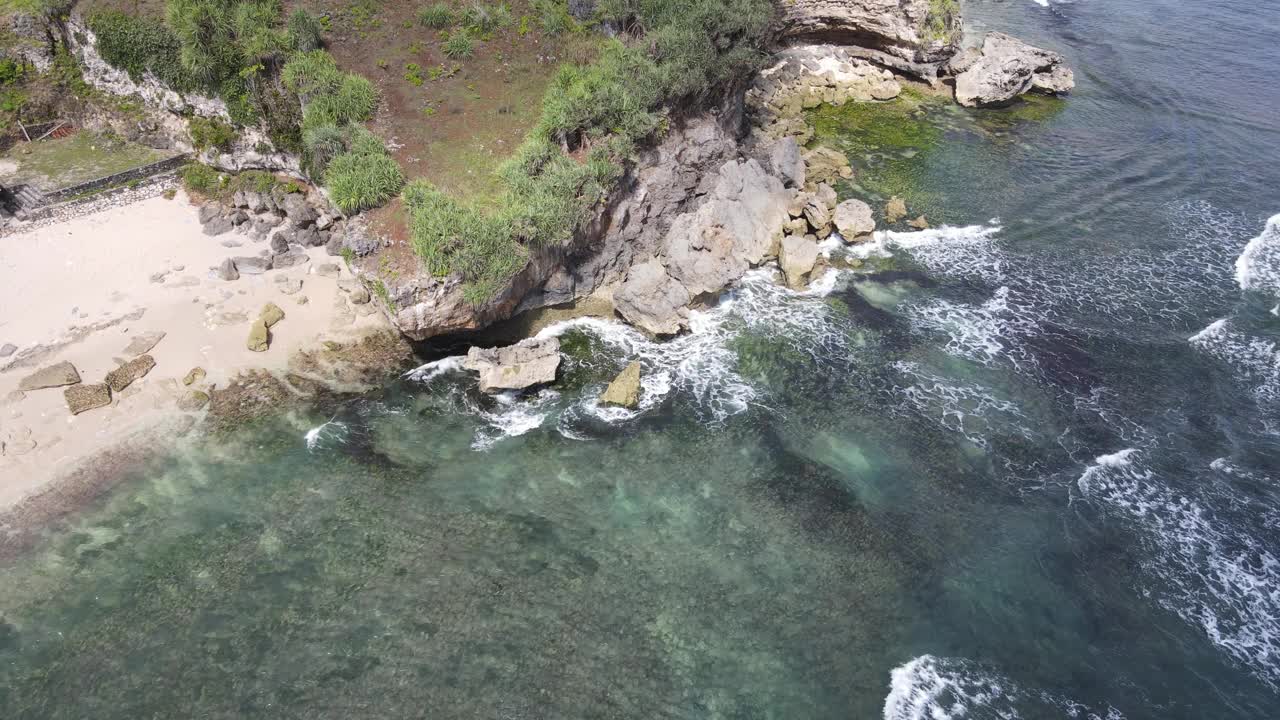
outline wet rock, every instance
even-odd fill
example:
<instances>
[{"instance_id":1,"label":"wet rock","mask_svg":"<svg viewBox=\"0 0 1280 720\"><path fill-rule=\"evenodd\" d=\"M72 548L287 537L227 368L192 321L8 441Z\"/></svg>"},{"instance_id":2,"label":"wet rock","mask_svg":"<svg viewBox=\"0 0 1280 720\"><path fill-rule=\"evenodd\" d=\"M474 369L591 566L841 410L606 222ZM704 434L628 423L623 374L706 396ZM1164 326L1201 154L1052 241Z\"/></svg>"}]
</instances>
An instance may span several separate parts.
<instances>
[{"instance_id":1,"label":"wet rock","mask_svg":"<svg viewBox=\"0 0 1280 720\"><path fill-rule=\"evenodd\" d=\"M79 384L66 388L64 395L68 408L73 415L77 415L83 412L109 405L112 399L111 390L107 384Z\"/></svg>"},{"instance_id":2,"label":"wet rock","mask_svg":"<svg viewBox=\"0 0 1280 720\"><path fill-rule=\"evenodd\" d=\"M81 379L76 369L72 363L65 361L41 369L21 380L17 389L26 392L47 388L60 387L80 383Z\"/></svg>"},{"instance_id":3,"label":"wet rock","mask_svg":"<svg viewBox=\"0 0 1280 720\"><path fill-rule=\"evenodd\" d=\"M239 279L240 274L233 259L227 258L216 268L215 273L218 278L225 281L233 281Z\"/></svg>"},{"instance_id":4,"label":"wet rock","mask_svg":"<svg viewBox=\"0 0 1280 720\"><path fill-rule=\"evenodd\" d=\"M1053 94L1069 92L1074 86L1073 73L1064 65L1064 58L1057 53L1030 45L1003 33L991 32L984 39L980 58L956 77L955 94L957 102L968 107L996 107L1007 105L1020 95L1033 90Z\"/></svg>"},{"instance_id":5,"label":"wet rock","mask_svg":"<svg viewBox=\"0 0 1280 720\"><path fill-rule=\"evenodd\" d=\"M186 393L179 398L177 402L177 408L182 411L187 412L193 412L203 409L210 401L210 397L207 393L197 390L193 390Z\"/></svg>"},{"instance_id":6,"label":"wet rock","mask_svg":"<svg viewBox=\"0 0 1280 720\"><path fill-rule=\"evenodd\" d=\"M791 235L783 239L780 257L780 263L788 285L793 288L799 288L803 287L815 265L819 254L819 250L816 238L812 235L799 236Z\"/></svg>"},{"instance_id":7,"label":"wet rock","mask_svg":"<svg viewBox=\"0 0 1280 720\"><path fill-rule=\"evenodd\" d=\"M884 211L886 222L893 224L897 223L909 213L903 199L897 196L892 196L886 205Z\"/></svg>"},{"instance_id":8,"label":"wet rock","mask_svg":"<svg viewBox=\"0 0 1280 720\"><path fill-rule=\"evenodd\" d=\"M482 392L491 393L507 390L522 390L538 385L554 382L561 361L559 339L553 338L542 341L527 340L509 347L488 349L474 347L470 350L464 363L464 368L480 373L479 386Z\"/></svg>"},{"instance_id":9,"label":"wet rock","mask_svg":"<svg viewBox=\"0 0 1280 720\"><path fill-rule=\"evenodd\" d=\"M258 318L252 325L246 342L247 349L254 352L265 352L269 347L270 336L267 326L262 318Z\"/></svg>"},{"instance_id":10,"label":"wet rock","mask_svg":"<svg viewBox=\"0 0 1280 720\"><path fill-rule=\"evenodd\" d=\"M122 391L135 381L149 373L155 366L155 361L152 356L143 354L123 364L110 372L106 376L105 381L113 392L118 393Z\"/></svg>"},{"instance_id":11,"label":"wet rock","mask_svg":"<svg viewBox=\"0 0 1280 720\"><path fill-rule=\"evenodd\" d=\"M194 367L183 377L183 384L189 386L202 381L206 376L206 371L200 367Z\"/></svg>"},{"instance_id":12,"label":"wet rock","mask_svg":"<svg viewBox=\"0 0 1280 720\"><path fill-rule=\"evenodd\" d=\"M872 233L876 227L872 210L865 202L855 199L850 199L839 204L835 211L835 226L847 241L852 241L857 238Z\"/></svg>"},{"instance_id":13,"label":"wet rock","mask_svg":"<svg viewBox=\"0 0 1280 720\"><path fill-rule=\"evenodd\" d=\"M125 348L124 353L130 356L136 356L148 352L156 346L167 334L162 331L152 331L135 336Z\"/></svg>"},{"instance_id":14,"label":"wet rock","mask_svg":"<svg viewBox=\"0 0 1280 720\"><path fill-rule=\"evenodd\" d=\"M273 303L267 303L263 308L260 314L260 318L267 328L270 328L285 318L283 310Z\"/></svg>"},{"instance_id":15,"label":"wet rock","mask_svg":"<svg viewBox=\"0 0 1280 720\"><path fill-rule=\"evenodd\" d=\"M602 394L599 399L602 404L619 406L629 409L634 409L639 406L641 386L641 364L637 361L632 361L610 384Z\"/></svg>"},{"instance_id":16,"label":"wet rock","mask_svg":"<svg viewBox=\"0 0 1280 720\"><path fill-rule=\"evenodd\" d=\"M918 230L925 230L930 228L930 225L925 216L923 215L909 222L908 225Z\"/></svg>"}]
</instances>

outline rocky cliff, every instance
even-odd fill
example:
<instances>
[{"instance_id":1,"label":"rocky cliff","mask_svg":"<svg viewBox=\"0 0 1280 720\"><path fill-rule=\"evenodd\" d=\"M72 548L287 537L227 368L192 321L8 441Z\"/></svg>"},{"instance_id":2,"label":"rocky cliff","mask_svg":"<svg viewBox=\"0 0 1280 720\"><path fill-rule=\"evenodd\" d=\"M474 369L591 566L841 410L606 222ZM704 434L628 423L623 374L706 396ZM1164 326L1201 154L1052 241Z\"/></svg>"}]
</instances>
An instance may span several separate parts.
<instances>
[{"instance_id":1,"label":"rocky cliff","mask_svg":"<svg viewBox=\"0 0 1280 720\"><path fill-rule=\"evenodd\" d=\"M904 73L932 80L937 74L938 65L955 53L962 36L960 0L786 0L781 3L780 34L785 43L822 43L846 46L860 56Z\"/></svg>"}]
</instances>

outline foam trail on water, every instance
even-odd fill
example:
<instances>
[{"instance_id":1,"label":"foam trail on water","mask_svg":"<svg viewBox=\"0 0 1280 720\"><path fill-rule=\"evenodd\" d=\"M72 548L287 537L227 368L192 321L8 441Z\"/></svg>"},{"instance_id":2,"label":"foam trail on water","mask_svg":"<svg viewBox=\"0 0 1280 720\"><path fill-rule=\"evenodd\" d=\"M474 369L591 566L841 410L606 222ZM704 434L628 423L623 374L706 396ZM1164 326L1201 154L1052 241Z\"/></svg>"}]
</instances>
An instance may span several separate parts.
<instances>
[{"instance_id":1,"label":"foam trail on water","mask_svg":"<svg viewBox=\"0 0 1280 720\"><path fill-rule=\"evenodd\" d=\"M1210 640L1268 684L1280 687L1280 562L1273 549L1210 505L1207 498L1186 496L1171 487L1151 469L1145 456L1138 448L1130 448L1097 457L1076 482L1083 496L1133 525L1142 536L1145 554L1144 569L1161 582L1150 590L1162 606L1203 630ZM1209 490L1226 493L1229 482L1204 483ZM1228 464L1215 462L1208 472L1231 473ZM1248 505L1247 500L1231 497L1228 504Z\"/></svg>"},{"instance_id":2,"label":"foam trail on water","mask_svg":"<svg viewBox=\"0 0 1280 720\"><path fill-rule=\"evenodd\" d=\"M1248 243L1236 261L1235 265L1237 282L1242 290L1251 290L1275 294L1280 293L1280 213L1269 219L1262 233Z\"/></svg>"},{"instance_id":3,"label":"foam trail on water","mask_svg":"<svg viewBox=\"0 0 1280 720\"><path fill-rule=\"evenodd\" d=\"M487 450L502 439L523 435L542 426L549 414L552 406L560 397L559 393L550 389L544 389L529 397L523 399L518 393L510 391L493 395L495 407L487 410L472 404L473 413L488 425L478 431L472 443L472 450Z\"/></svg>"},{"instance_id":4,"label":"foam trail on water","mask_svg":"<svg viewBox=\"0 0 1280 720\"><path fill-rule=\"evenodd\" d=\"M967 660L922 655L891 671L889 692L884 703L883 720L1046 720L1050 718L1072 718L1092 720L1123 720L1124 715L1110 706L1104 711L1096 711L1078 702L1041 690L1025 690L1011 680Z\"/></svg>"},{"instance_id":5,"label":"foam trail on water","mask_svg":"<svg viewBox=\"0 0 1280 720\"><path fill-rule=\"evenodd\" d=\"M1280 402L1280 351L1275 342L1246 335L1236 329L1231 320L1224 318L1212 323L1189 339L1191 344L1207 354L1233 367L1253 389L1254 396L1261 402L1268 403Z\"/></svg>"},{"instance_id":6,"label":"foam trail on water","mask_svg":"<svg viewBox=\"0 0 1280 720\"><path fill-rule=\"evenodd\" d=\"M907 381L898 388L914 410L945 428L961 435L978 447L990 449L990 438L1001 435L1015 435L1034 440L1037 434L1031 428L1032 423L1015 403L998 397L988 388L935 374L912 362L898 360L893 366Z\"/></svg>"},{"instance_id":7,"label":"foam trail on water","mask_svg":"<svg viewBox=\"0 0 1280 720\"><path fill-rule=\"evenodd\" d=\"M945 226L912 232L881 231L875 232L870 240L847 247L844 253L853 258L889 257L895 250L905 252L914 261L932 274L942 276L971 277L997 283L1003 278L1006 262L996 242L997 236L1002 229L998 220L993 219L988 225L963 226L959 227Z\"/></svg>"}]
</instances>

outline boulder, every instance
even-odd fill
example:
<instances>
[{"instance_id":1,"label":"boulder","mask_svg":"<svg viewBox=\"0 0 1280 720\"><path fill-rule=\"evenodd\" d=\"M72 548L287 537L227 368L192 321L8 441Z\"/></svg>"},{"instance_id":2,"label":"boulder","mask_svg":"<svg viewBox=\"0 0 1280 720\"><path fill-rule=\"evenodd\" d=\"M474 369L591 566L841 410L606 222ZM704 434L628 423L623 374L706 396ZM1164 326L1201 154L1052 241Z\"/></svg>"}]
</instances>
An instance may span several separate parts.
<instances>
[{"instance_id":1,"label":"boulder","mask_svg":"<svg viewBox=\"0 0 1280 720\"><path fill-rule=\"evenodd\" d=\"M330 236L329 240L325 244L325 250L327 255L332 256L340 256L344 247L345 238L342 234L334 232Z\"/></svg>"},{"instance_id":2,"label":"boulder","mask_svg":"<svg viewBox=\"0 0 1280 720\"><path fill-rule=\"evenodd\" d=\"M207 393L197 390L193 390L185 393L177 400L177 408L182 411L187 412L194 412L199 410L209 403L210 397Z\"/></svg>"},{"instance_id":3,"label":"boulder","mask_svg":"<svg viewBox=\"0 0 1280 720\"><path fill-rule=\"evenodd\" d=\"M545 340L527 340L509 347L488 349L472 347L464 362L464 368L480 373L479 386L482 392L491 393L507 390L522 390L538 385L554 382L561 361L559 340L555 337Z\"/></svg>"},{"instance_id":4,"label":"boulder","mask_svg":"<svg viewBox=\"0 0 1280 720\"><path fill-rule=\"evenodd\" d=\"M613 295L615 309L630 323L655 336L673 335L679 333L688 320L685 306L692 300L688 290L669 275L660 260L655 258L631 267L624 283Z\"/></svg>"},{"instance_id":5,"label":"boulder","mask_svg":"<svg viewBox=\"0 0 1280 720\"><path fill-rule=\"evenodd\" d=\"M885 219L887 223L894 224L898 222L908 214L907 208L903 199L897 196L893 196L886 204L884 211Z\"/></svg>"},{"instance_id":6,"label":"boulder","mask_svg":"<svg viewBox=\"0 0 1280 720\"><path fill-rule=\"evenodd\" d=\"M235 226L231 219L226 216L219 216L204 224L202 231L206 236L215 236L224 234L233 230Z\"/></svg>"},{"instance_id":7,"label":"boulder","mask_svg":"<svg viewBox=\"0 0 1280 720\"><path fill-rule=\"evenodd\" d=\"M923 215L909 222L908 225L918 230L924 230L929 229L930 225L925 216Z\"/></svg>"},{"instance_id":8,"label":"boulder","mask_svg":"<svg viewBox=\"0 0 1280 720\"><path fill-rule=\"evenodd\" d=\"M133 382L149 373L155 366L155 360L151 355L143 354L121 365L107 374L105 380L113 392L121 392Z\"/></svg>"},{"instance_id":9,"label":"boulder","mask_svg":"<svg viewBox=\"0 0 1280 720\"><path fill-rule=\"evenodd\" d=\"M812 235L799 236L791 235L783 239L780 257L780 263L788 285L793 288L802 288L817 262L819 250L816 238Z\"/></svg>"},{"instance_id":10,"label":"boulder","mask_svg":"<svg viewBox=\"0 0 1280 720\"><path fill-rule=\"evenodd\" d=\"M26 392L41 389L73 385L81 382L80 376L72 363L65 361L41 369L21 380L18 387L20 391Z\"/></svg>"},{"instance_id":11,"label":"boulder","mask_svg":"<svg viewBox=\"0 0 1280 720\"><path fill-rule=\"evenodd\" d=\"M283 310L273 303L267 303L263 308L260 314L260 318L267 328L270 328L285 318Z\"/></svg>"},{"instance_id":12,"label":"boulder","mask_svg":"<svg viewBox=\"0 0 1280 720\"><path fill-rule=\"evenodd\" d=\"M262 318L258 318L252 325L247 339L246 346L250 351L259 352L265 352L269 347L270 337L267 326Z\"/></svg>"},{"instance_id":13,"label":"boulder","mask_svg":"<svg viewBox=\"0 0 1280 720\"><path fill-rule=\"evenodd\" d=\"M183 379L183 384L189 386L202 381L206 376L206 371L200 367L195 367L190 370Z\"/></svg>"},{"instance_id":14,"label":"boulder","mask_svg":"<svg viewBox=\"0 0 1280 720\"><path fill-rule=\"evenodd\" d=\"M835 208L835 226L847 241L869 234L875 230L876 226L871 208L865 202L855 199L850 199L841 203Z\"/></svg>"},{"instance_id":15,"label":"boulder","mask_svg":"<svg viewBox=\"0 0 1280 720\"><path fill-rule=\"evenodd\" d=\"M263 197L262 193L254 191L246 191L244 194L244 203L243 207L247 208L250 212L259 213L267 211L268 209L266 202Z\"/></svg>"},{"instance_id":16,"label":"boulder","mask_svg":"<svg viewBox=\"0 0 1280 720\"><path fill-rule=\"evenodd\" d=\"M320 232L314 227L307 227L299 229L295 237L295 242L305 247L317 247L325 244Z\"/></svg>"},{"instance_id":17,"label":"boulder","mask_svg":"<svg viewBox=\"0 0 1280 720\"><path fill-rule=\"evenodd\" d=\"M770 149L770 161L774 174L782 180L785 187L794 188L802 188L806 181L806 166L800 154L799 145L794 137L786 137L775 142Z\"/></svg>"},{"instance_id":18,"label":"boulder","mask_svg":"<svg viewBox=\"0 0 1280 720\"><path fill-rule=\"evenodd\" d=\"M369 303L372 300L368 289L360 282L356 280L342 280L338 284L339 289L346 293L350 302L354 305L361 305Z\"/></svg>"},{"instance_id":19,"label":"boulder","mask_svg":"<svg viewBox=\"0 0 1280 720\"><path fill-rule=\"evenodd\" d=\"M13 355L18 350L17 346L11 343L5 343L0 346L0 358L5 358Z\"/></svg>"},{"instance_id":20,"label":"boulder","mask_svg":"<svg viewBox=\"0 0 1280 720\"><path fill-rule=\"evenodd\" d=\"M198 212L198 219L201 225L205 225L222 216L223 212L221 207L212 203L207 203L199 207Z\"/></svg>"},{"instance_id":21,"label":"boulder","mask_svg":"<svg viewBox=\"0 0 1280 720\"><path fill-rule=\"evenodd\" d=\"M290 243L288 237L283 233L276 233L270 238L269 246L273 254L280 254L288 252Z\"/></svg>"},{"instance_id":22,"label":"boulder","mask_svg":"<svg viewBox=\"0 0 1280 720\"><path fill-rule=\"evenodd\" d=\"M135 336L125 348L124 353L130 356L136 356L148 352L156 346L167 334L162 331L152 331Z\"/></svg>"},{"instance_id":23,"label":"boulder","mask_svg":"<svg viewBox=\"0 0 1280 720\"><path fill-rule=\"evenodd\" d=\"M285 295L293 295L301 291L304 282L300 279L292 278L285 275L280 275L275 278L275 283L278 290Z\"/></svg>"},{"instance_id":24,"label":"boulder","mask_svg":"<svg viewBox=\"0 0 1280 720\"><path fill-rule=\"evenodd\" d=\"M639 406L641 386L641 365L639 361L632 361L610 384L599 398L600 404L620 406L629 409L634 409Z\"/></svg>"},{"instance_id":25,"label":"boulder","mask_svg":"<svg viewBox=\"0 0 1280 720\"><path fill-rule=\"evenodd\" d=\"M968 107L997 107L1009 104L1019 96L1033 90L1050 93L1066 93L1074 87L1073 73L1064 65L1064 58L1057 53L1033 46L1002 33L992 32L984 39L980 58L956 77L955 94L957 102Z\"/></svg>"},{"instance_id":26,"label":"boulder","mask_svg":"<svg viewBox=\"0 0 1280 720\"><path fill-rule=\"evenodd\" d=\"M270 256L264 257L238 256L233 258L234 264L239 273L244 274L262 274L273 268L273 260Z\"/></svg>"},{"instance_id":27,"label":"boulder","mask_svg":"<svg viewBox=\"0 0 1280 720\"><path fill-rule=\"evenodd\" d=\"M286 252L272 256L271 261L271 265L273 269L283 269L297 266L305 264L310 261L309 255L305 252L299 249L292 249Z\"/></svg>"},{"instance_id":28,"label":"boulder","mask_svg":"<svg viewBox=\"0 0 1280 720\"><path fill-rule=\"evenodd\" d=\"M110 405L112 397L110 387L106 384L76 384L65 389L64 395L68 408L73 415L77 415L83 412Z\"/></svg>"},{"instance_id":29,"label":"boulder","mask_svg":"<svg viewBox=\"0 0 1280 720\"><path fill-rule=\"evenodd\" d=\"M299 193L284 194L282 206L284 213L294 227L301 228L311 225L318 217L316 210L308 204L304 196Z\"/></svg>"},{"instance_id":30,"label":"boulder","mask_svg":"<svg viewBox=\"0 0 1280 720\"><path fill-rule=\"evenodd\" d=\"M215 273L218 278L225 281L233 281L239 279L240 274L233 259L227 258L216 268Z\"/></svg>"},{"instance_id":31,"label":"boulder","mask_svg":"<svg viewBox=\"0 0 1280 720\"><path fill-rule=\"evenodd\" d=\"M334 263L325 263L316 267L316 273L323 277L332 278L337 278L341 273L341 267Z\"/></svg>"}]
</instances>

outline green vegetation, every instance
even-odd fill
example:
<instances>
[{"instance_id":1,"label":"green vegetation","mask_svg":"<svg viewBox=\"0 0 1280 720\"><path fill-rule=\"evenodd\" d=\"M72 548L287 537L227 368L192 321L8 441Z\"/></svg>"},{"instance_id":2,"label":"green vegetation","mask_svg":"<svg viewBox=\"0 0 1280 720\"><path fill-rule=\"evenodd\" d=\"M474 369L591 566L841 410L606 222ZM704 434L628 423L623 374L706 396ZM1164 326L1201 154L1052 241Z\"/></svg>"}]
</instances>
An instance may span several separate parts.
<instances>
[{"instance_id":1,"label":"green vegetation","mask_svg":"<svg viewBox=\"0 0 1280 720\"><path fill-rule=\"evenodd\" d=\"M475 47L474 41L469 31L465 29L453 31L442 45L442 50L446 56L453 59L458 59L473 56Z\"/></svg>"},{"instance_id":2,"label":"green vegetation","mask_svg":"<svg viewBox=\"0 0 1280 720\"><path fill-rule=\"evenodd\" d=\"M323 28L320 21L299 7L289 17L287 31L290 45L295 51L304 52L320 49L322 43L321 38Z\"/></svg>"},{"instance_id":3,"label":"green vegetation","mask_svg":"<svg viewBox=\"0 0 1280 720\"><path fill-rule=\"evenodd\" d=\"M281 180L271 173L257 170L249 170L234 174L223 173L207 165L200 163L192 163L183 167L179 173L185 188L189 191L212 198L230 198L235 192L249 190L261 193L270 193L278 189L287 193L301 192L301 188L291 180Z\"/></svg>"},{"instance_id":4,"label":"green vegetation","mask_svg":"<svg viewBox=\"0 0 1280 720\"><path fill-rule=\"evenodd\" d=\"M438 30L448 28L454 25L455 19L452 9L446 4L442 2L438 2L431 5L422 7L417 14L418 22L425 27Z\"/></svg>"},{"instance_id":5,"label":"green vegetation","mask_svg":"<svg viewBox=\"0 0 1280 720\"><path fill-rule=\"evenodd\" d=\"M472 303L484 302L525 265L529 250L569 243L577 229L606 198L637 146L665 129L669 106L696 106L711 97L721 85L738 78L758 66L773 11L771 0L604 0L599 9L600 17L623 29L620 37L606 41L591 66L564 65L544 97L541 119L520 148L499 170L505 189L494 213L450 197L426 182L412 182L403 193L413 247L433 274L461 273L466 283L465 296ZM563 17L563 30L575 29L562 3L542 2L534 4L544 18ZM483 33L481 15L471 13L463 23Z\"/></svg>"},{"instance_id":6,"label":"green vegetation","mask_svg":"<svg viewBox=\"0 0 1280 720\"><path fill-rule=\"evenodd\" d=\"M405 80L416 86L421 86L424 82L421 73L421 67L415 63L406 63L404 76Z\"/></svg>"},{"instance_id":7,"label":"green vegetation","mask_svg":"<svg viewBox=\"0 0 1280 720\"><path fill-rule=\"evenodd\" d=\"M198 85L194 77L186 72L180 61L181 48L178 38L164 23L154 19L129 16L117 11L108 11L92 15L88 20L88 25L98 39L98 49L104 60L114 67L124 70L137 83L148 71L167 86L179 91L195 90Z\"/></svg>"},{"instance_id":8,"label":"green vegetation","mask_svg":"<svg viewBox=\"0 0 1280 720\"><path fill-rule=\"evenodd\" d=\"M959 27L958 21L960 10L960 0L929 0L929 9L925 24L925 35L926 39L937 41L950 41L953 30Z\"/></svg>"},{"instance_id":9,"label":"green vegetation","mask_svg":"<svg viewBox=\"0 0 1280 720\"><path fill-rule=\"evenodd\" d=\"M473 3L463 12L462 23L469 31L482 35L487 35L502 29L512 26L514 22L513 17L508 6L504 4L495 6L479 3Z\"/></svg>"},{"instance_id":10,"label":"green vegetation","mask_svg":"<svg viewBox=\"0 0 1280 720\"><path fill-rule=\"evenodd\" d=\"M188 124L189 133L194 147L199 151L210 149L226 152L230 150L236 136L235 130L228 124L219 120L197 116L191 118Z\"/></svg>"},{"instance_id":11,"label":"green vegetation","mask_svg":"<svg viewBox=\"0 0 1280 720\"><path fill-rule=\"evenodd\" d=\"M35 143L21 143L0 157L15 162L18 167L15 173L1 182L30 182L46 191L61 188L110 175L163 159L167 153L129 142L114 134L81 131L67 137L46 139Z\"/></svg>"},{"instance_id":12,"label":"green vegetation","mask_svg":"<svg viewBox=\"0 0 1280 720\"><path fill-rule=\"evenodd\" d=\"M403 174L398 164L388 155L379 142L379 153L364 153L348 152L335 157L329 165L325 175L326 185L335 204L345 213L352 213L382 205L396 194L404 184Z\"/></svg>"}]
</instances>

